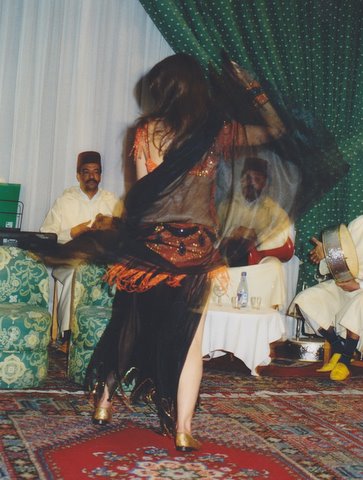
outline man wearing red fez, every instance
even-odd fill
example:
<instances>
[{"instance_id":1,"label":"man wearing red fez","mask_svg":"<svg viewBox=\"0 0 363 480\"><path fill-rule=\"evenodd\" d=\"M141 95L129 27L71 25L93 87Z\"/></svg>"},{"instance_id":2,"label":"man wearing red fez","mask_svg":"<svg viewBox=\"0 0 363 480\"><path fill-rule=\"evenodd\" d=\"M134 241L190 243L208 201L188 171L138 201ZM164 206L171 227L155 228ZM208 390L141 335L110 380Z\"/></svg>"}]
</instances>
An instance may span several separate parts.
<instances>
[{"instance_id":1,"label":"man wearing red fez","mask_svg":"<svg viewBox=\"0 0 363 480\"><path fill-rule=\"evenodd\" d=\"M65 243L85 232L92 229L110 228L115 218L120 216L122 208L120 200L114 194L99 187L102 173L101 157L99 153L94 151L86 151L79 154L77 160L77 178L79 185L68 188L55 201L47 215L40 229L41 232L57 233L58 243ZM58 299L58 313L57 311L59 329L63 338L65 331L69 331L70 325L71 293L73 269L62 267L58 267L53 270L53 276L57 281Z\"/></svg>"}]
</instances>

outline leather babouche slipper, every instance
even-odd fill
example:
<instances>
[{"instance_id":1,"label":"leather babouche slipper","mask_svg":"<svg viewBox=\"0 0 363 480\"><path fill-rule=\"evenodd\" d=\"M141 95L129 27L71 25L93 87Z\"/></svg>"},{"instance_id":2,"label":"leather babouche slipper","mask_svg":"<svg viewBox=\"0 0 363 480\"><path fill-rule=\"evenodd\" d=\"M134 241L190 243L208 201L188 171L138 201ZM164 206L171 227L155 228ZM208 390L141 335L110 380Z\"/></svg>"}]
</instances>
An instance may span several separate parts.
<instances>
[{"instance_id":1,"label":"leather babouche slipper","mask_svg":"<svg viewBox=\"0 0 363 480\"><path fill-rule=\"evenodd\" d=\"M331 372L339 361L341 357L341 354L339 353L334 353L328 362L326 363L320 368L315 371L319 372Z\"/></svg>"},{"instance_id":2,"label":"leather babouche slipper","mask_svg":"<svg viewBox=\"0 0 363 480\"><path fill-rule=\"evenodd\" d=\"M344 363L340 362L334 367L335 368L331 371L330 378L331 380L338 381L343 381L347 379L350 375L350 372L348 368Z\"/></svg>"}]
</instances>

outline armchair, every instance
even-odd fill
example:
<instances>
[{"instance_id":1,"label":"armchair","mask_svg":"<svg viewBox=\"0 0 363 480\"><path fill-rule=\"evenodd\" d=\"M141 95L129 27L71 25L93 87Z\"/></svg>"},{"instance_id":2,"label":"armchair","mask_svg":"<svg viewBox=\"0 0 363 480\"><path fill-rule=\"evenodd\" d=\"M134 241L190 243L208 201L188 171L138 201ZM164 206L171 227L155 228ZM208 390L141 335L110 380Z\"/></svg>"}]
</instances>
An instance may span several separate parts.
<instances>
[{"instance_id":1,"label":"armchair","mask_svg":"<svg viewBox=\"0 0 363 480\"><path fill-rule=\"evenodd\" d=\"M93 264L83 264L76 269L73 280L73 300L71 326L71 335L68 360L68 375L70 379L79 384L84 385L86 371L93 352L107 324L111 317L112 309L112 304L114 295L110 287L102 280L107 268Z\"/></svg>"},{"instance_id":2,"label":"armchair","mask_svg":"<svg viewBox=\"0 0 363 480\"><path fill-rule=\"evenodd\" d=\"M43 264L36 260L25 250L9 246L0 246L0 389L28 388L37 386L47 377L48 365L48 349L52 321L49 309L49 279L47 269Z\"/></svg>"}]
</instances>

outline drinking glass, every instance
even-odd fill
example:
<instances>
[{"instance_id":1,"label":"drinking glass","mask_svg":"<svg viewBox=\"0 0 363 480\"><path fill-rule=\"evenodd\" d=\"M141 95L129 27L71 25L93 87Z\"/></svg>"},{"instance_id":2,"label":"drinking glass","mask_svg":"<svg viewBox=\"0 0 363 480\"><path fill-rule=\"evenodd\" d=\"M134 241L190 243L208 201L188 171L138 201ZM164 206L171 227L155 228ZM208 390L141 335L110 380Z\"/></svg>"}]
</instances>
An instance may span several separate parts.
<instances>
[{"instance_id":1,"label":"drinking glass","mask_svg":"<svg viewBox=\"0 0 363 480\"><path fill-rule=\"evenodd\" d=\"M251 296L251 305L253 309L260 309L261 303L261 297L257 296L253 296L252 298Z\"/></svg>"},{"instance_id":2,"label":"drinking glass","mask_svg":"<svg viewBox=\"0 0 363 480\"><path fill-rule=\"evenodd\" d=\"M225 289L223 287L220 283L215 283L213 287L213 293L216 295L217 299L217 304L218 306L222 306L222 297L225 293Z\"/></svg>"}]
</instances>

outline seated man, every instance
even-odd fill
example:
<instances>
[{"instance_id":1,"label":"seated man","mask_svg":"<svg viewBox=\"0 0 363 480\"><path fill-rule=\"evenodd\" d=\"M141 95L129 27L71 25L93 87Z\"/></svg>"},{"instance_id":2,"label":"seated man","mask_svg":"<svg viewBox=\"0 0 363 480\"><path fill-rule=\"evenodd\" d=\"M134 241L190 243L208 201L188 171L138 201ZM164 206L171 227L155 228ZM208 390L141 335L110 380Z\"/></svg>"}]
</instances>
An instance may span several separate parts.
<instances>
[{"instance_id":1,"label":"seated man","mask_svg":"<svg viewBox=\"0 0 363 480\"><path fill-rule=\"evenodd\" d=\"M113 193L99 188L102 170L100 153L92 151L79 153L77 163L77 179L80 185L68 188L55 202L45 219L40 229L41 232L47 232L56 233L58 237L58 242L63 244L92 229L102 229L113 228L116 218L120 217L122 208L121 202ZM71 293L73 273L73 269L66 267L58 267L53 269L53 276L62 286L58 304L58 324L62 336L70 327Z\"/></svg>"},{"instance_id":2,"label":"seated man","mask_svg":"<svg viewBox=\"0 0 363 480\"><path fill-rule=\"evenodd\" d=\"M359 264L358 278L343 282L337 282L332 279L324 281L299 293L295 298L290 307L291 312L297 304L303 316L313 324L319 324L318 332L330 343L332 355L328 363L324 364L318 371L323 372L330 372L330 379L340 381L347 379L350 374L349 365L359 340L363 326L363 214L347 225L357 252ZM319 264L320 273L324 274L328 273L323 246L322 242L313 237L312 241L316 244L309 254L313 263ZM338 335L345 332L345 340Z\"/></svg>"},{"instance_id":3,"label":"seated man","mask_svg":"<svg viewBox=\"0 0 363 480\"><path fill-rule=\"evenodd\" d=\"M290 235L293 227L287 214L267 193L268 179L268 162L262 158L250 157L245 160L240 179L240 186L231 202L222 202L218 209L221 218L227 218L231 220L225 226L224 240L221 246L230 266L240 266L259 262L265 255L274 256L283 261L289 260L293 254L293 245ZM249 261L248 256L253 256L253 261Z\"/></svg>"}]
</instances>

